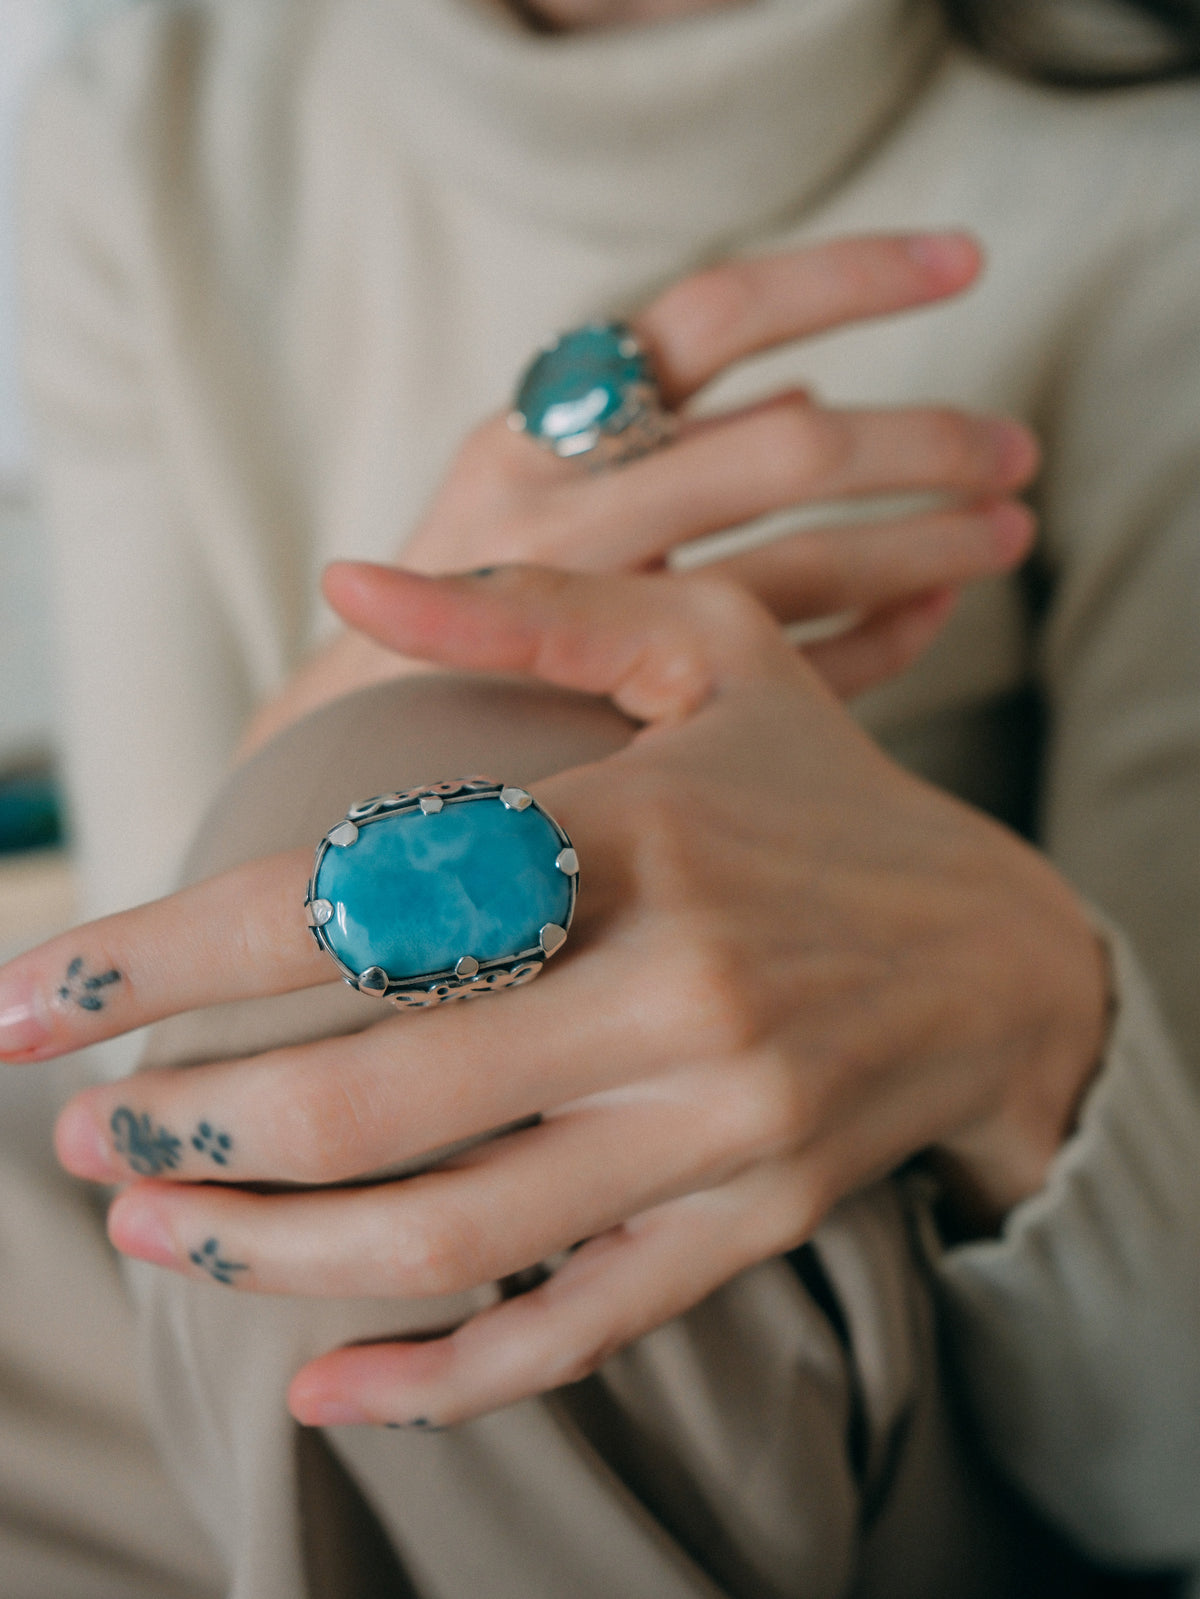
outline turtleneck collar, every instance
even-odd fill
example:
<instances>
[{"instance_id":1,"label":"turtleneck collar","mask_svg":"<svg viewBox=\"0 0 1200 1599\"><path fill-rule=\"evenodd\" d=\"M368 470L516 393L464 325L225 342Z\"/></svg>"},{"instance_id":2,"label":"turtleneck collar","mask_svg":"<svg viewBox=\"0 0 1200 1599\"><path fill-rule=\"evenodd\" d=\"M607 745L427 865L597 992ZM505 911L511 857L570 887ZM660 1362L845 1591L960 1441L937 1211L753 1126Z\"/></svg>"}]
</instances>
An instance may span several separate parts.
<instances>
[{"instance_id":1,"label":"turtleneck collar","mask_svg":"<svg viewBox=\"0 0 1200 1599\"><path fill-rule=\"evenodd\" d=\"M464 187L529 222L609 245L694 250L706 240L716 247L799 214L847 169L901 107L940 47L941 27L933 0L755 0L640 29L537 36L484 0L379 0L392 17L399 73L391 98L409 141L443 181Z\"/></svg>"}]
</instances>

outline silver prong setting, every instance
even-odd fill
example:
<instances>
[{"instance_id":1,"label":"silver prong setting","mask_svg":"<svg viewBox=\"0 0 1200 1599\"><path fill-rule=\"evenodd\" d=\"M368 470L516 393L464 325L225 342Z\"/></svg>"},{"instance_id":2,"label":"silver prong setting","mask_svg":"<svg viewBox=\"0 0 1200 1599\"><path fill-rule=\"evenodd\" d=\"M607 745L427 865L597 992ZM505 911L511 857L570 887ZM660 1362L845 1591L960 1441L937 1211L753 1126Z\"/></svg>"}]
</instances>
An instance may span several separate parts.
<instances>
[{"instance_id":1,"label":"silver prong setting","mask_svg":"<svg viewBox=\"0 0 1200 1599\"><path fill-rule=\"evenodd\" d=\"M380 995L387 991L389 983L388 973L380 966L371 966L358 975L358 986L361 991L372 994Z\"/></svg>"},{"instance_id":2,"label":"silver prong setting","mask_svg":"<svg viewBox=\"0 0 1200 1599\"><path fill-rule=\"evenodd\" d=\"M520 788L507 786L501 789L499 797L507 809L520 812L528 808L532 803L532 796L526 791Z\"/></svg>"},{"instance_id":3,"label":"silver prong setting","mask_svg":"<svg viewBox=\"0 0 1200 1599\"><path fill-rule=\"evenodd\" d=\"M444 807L444 803L440 796L423 796L419 801L419 807L423 814L432 815L441 812Z\"/></svg>"},{"instance_id":4,"label":"silver prong setting","mask_svg":"<svg viewBox=\"0 0 1200 1599\"><path fill-rule=\"evenodd\" d=\"M359 834L359 829L353 821L345 820L333 828L327 835L329 843L335 847L346 848L351 846L357 841Z\"/></svg>"},{"instance_id":5,"label":"silver prong setting","mask_svg":"<svg viewBox=\"0 0 1200 1599\"><path fill-rule=\"evenodd\" d=\"M579 868L578 858L575 850L570 846L560 851L556 858L555 864L558 870L564 874L570 876L577 875Z\"/></svg>"},{"instance_id":6,"label":"silver prong setting","mask_svg":"<svg viewBox=\"0 0 1200 1599\"><path fill-rule=\"evenodd\" d=\"M306 907L306 917L307 925L313 928L325 926L333 916L334 907L331 902L325 899L318 899L308 903Z\"/></svg>"},{"instance_id":7,"label":"silver prong setting","mask_svg":"<svg viewBox=\"0 0 1200 1599\"><path fill-rule=\"evenodd\" d=\"M558 924L548 923L541 928L539 943L547 957L553 955L565 942L567 935L566 930Z\"/></svg>"},{"instance_id":8,"label":"silver prong setting","mask_svg":"<svg viewBox=\"0 0 1200 1599\"><path fill-rule=\"evenodd\" d=\"M456 963L454 969L455 976L461 979L474 978L479 972L479 961L470 955L463 955Z\"/></svg>"}]
</instances>

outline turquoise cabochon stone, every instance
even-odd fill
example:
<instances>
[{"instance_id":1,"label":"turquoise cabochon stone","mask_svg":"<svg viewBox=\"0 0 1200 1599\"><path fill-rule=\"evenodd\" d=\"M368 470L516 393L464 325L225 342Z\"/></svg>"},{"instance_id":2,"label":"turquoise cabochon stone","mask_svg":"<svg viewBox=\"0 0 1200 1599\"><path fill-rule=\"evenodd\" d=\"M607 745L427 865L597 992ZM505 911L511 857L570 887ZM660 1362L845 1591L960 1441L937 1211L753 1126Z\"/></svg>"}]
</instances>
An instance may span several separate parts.
<instances>
[{"instance_id":1,"label":"turquoise cabochon stone","mask_svg":"<svg viewBox=\"0 0 1200 1599\"><path fill-rule=\"evenodd\" d=\"M644 353L623 354L622 345L630 336L623 324L591 324L563 335L552 348L537 356L525 373L514 401L530 432L547 439L563 439L603 424L621 410L630 387L649 381L649 365Z\"/></svg>"},{"instance_id":2,"label":"turquoise cabochon stone","mask_svg":"<svg viewBox=\"0 0 1200 1599\"><path fill-rule=\"evenodd\" d=\"M379 965L396 981L449 970L466 954L483 964L538 947L541 928L550 922L566 927L571 901L572 881L554 865L563 843L556 829L534 805L522 811L510 810L495 796L490 797L450 804L431 816L414 809L391 813L360 823L358 841L347 847L329 847L322 857L314 885L314 897L330 901L334 912L323 930L333 952L356 973Z\"/></svg>"}]
</instances>

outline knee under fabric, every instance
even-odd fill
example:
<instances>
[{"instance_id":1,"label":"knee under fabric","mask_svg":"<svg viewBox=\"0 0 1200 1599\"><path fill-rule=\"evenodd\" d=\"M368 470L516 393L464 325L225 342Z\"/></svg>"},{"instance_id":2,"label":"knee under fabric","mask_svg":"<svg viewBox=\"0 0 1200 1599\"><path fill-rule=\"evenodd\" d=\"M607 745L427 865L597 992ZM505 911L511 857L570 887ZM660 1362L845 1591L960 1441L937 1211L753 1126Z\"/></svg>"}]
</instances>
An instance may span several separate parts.
<instances>
[{"instance_id":1,"label":"knee under fabric","mask_svg":"<svg viewBox=\"0 0 1200 1599\"><path fill-rule=\"evenodd\" d=\"M783 1261L753 1268L574 1387L434 1435L363 1428L305 1434L285 1413L285 1386L302 1362L340 1343L446 1331L497 1297L495 1286L437 1301L283 1299L239 1293L135 1264L128 1269L139 1316L140 1357L159 1443L224 1557L238 1599L375 1599L424 1593L451 1599L720 1599L819 1599L838 1595L970 1599L1041 1591L1027 1566L1028 1530L975 1467L942 1395L930 1298L910 1253L904 1197L884 1183L838 1208L813 1243L842 1310L839 1327ZM210 809L183 871L188 882L316 839L354 803L373 794L480 771L521 786L617 752L634 729L604 701L512 681L444 675L409 678L365 690L296 723L230 777ZM302 993L228 1005L169 1020L153 1030L142 1065L183 1067L359 1030L395 1012L337 981Z\"/></svg>"}]
</instances>

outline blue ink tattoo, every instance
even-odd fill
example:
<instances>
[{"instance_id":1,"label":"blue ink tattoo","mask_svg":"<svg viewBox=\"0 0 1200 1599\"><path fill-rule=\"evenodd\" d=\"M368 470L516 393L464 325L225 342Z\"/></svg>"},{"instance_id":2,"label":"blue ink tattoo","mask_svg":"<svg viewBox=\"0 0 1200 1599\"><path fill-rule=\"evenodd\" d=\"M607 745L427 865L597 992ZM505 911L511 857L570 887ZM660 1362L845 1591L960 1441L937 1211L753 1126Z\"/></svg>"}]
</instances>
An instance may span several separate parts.
<instances>
[{"instance_id":1,"label":"blue ink tattoo","mask_svg":"<svg viewBox=\"0 0 1200 1599\"><path fill-rule=\"evenodd\" d=\"M172 1170L180 1165L182 1142L163 1127L155 1129L148 1114L139 1116L128 1107L120 1106L113 1112L110 1123L115 1149L138 1175L155 1176L166 1170Z\"/></svg>"},{"instance_id":2,"label":"blue ink tattoo","mask_svg":"<svg viewBox=\"0 0 1200 1599\"><path fill-rule=\"evenodd\" d=\"M209 1122L201 1121L191 1139L192 1146L199 1154L207 1154L213 1162L221 1166L226 1166L233 1146L232 1136L227 1133L215 1130Z\"/></svg>"},{"instance_id":3,"label":"blue ink tattoo","mask_svg":"<svg viewBox=\"0 0 1200 1599\"><path fill-rule=\"evenodd\" d=\"M206 1272L214 1281L228 1286L234 1284L234 1274L248 1269L247 1264L227 1260L221 1254L218 1240L214 1237L207 1240L200 1250L189 1251L189 1258L192 1263Z\"/></svg>"},{"instance_id":4,"label":"blue ink tattoo","mask_svg":"<svg viewBox=\"0 0 1200 1599\"><path fill-rule=\"evenodd\" d=\"M97 975L84 975L84 957L76 956L67 967L65 983L58 988L58 999L73 1003L90 1013L105 1009L105 1004L102 994L104 989L122 980L122 975L116 968Z\"/></svg>"}]
</instances>

